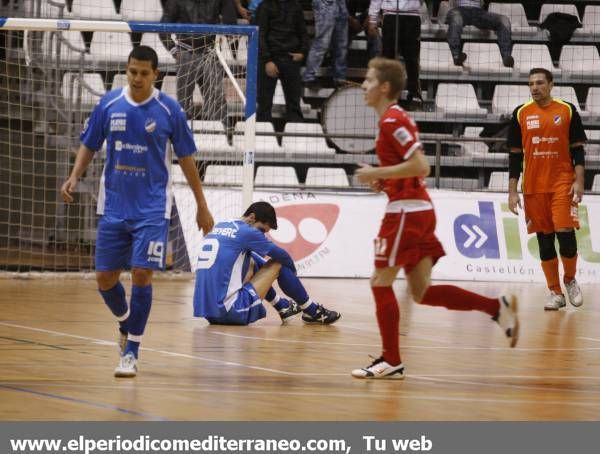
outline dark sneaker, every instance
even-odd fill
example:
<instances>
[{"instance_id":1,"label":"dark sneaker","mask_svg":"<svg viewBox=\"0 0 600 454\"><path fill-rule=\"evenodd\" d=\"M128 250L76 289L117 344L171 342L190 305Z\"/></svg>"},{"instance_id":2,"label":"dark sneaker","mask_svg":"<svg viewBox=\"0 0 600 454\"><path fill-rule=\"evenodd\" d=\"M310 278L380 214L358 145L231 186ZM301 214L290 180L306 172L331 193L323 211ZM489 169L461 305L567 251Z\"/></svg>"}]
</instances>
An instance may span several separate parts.
<instances>
[{"instance_id":1,"label":"dark sneaker","mask_svg":"<svg viewBox=\"0 0 600 454\"><path fill-rule=\"evenodd\" d=\"M457 56L453 56L453 59L454 65L458 66L462 66L467 57L467 54L463 52L462 52Z\"/></svg>"},{"instance_id":2,"label":"dark sneaker","mask_svg":"<svg viewBox=\"0 0 600 454\"><path fill-rule=\"evenodd\" d=\"M337 321L341 316L341 314L331 310L325 308L319 304L316 311L315 315L313 316L307 313L303 313L302 318L303 321L308 324L319 324L328 325L333 323Z\"/></svg>"},{"instance_id":3,"label":"dark sneaker","mask_svg":"<svg viewBox=\"0 0 600 454\"><path fill-rule=\"evenodd\" d=\"M506 67L510 67L511 69L514 65L514 59L513 57L509 55L502 58L503 64Z\"/></svg>"},{"instance_id":4,"label":"dark sneaker","mask_svg":"<svg viewBox=\"0 0 600 454\"><path fill-rule=\"evenodd\" d=\"M302 310L296 302L292 300L288 300L288 306L278 311L278 313L281 319L282 324L289 322L302 312Z\"/></svg>"},{"instance_id":5,"label":"dark sneaker","mask_svg":"<svg viewBox=\"0 0 600 454\"><path fill-rule=\"evenodd\" d=\"M319 82L315 79L307 81L305 81L303 82L306 89L313 91L318 91L321 87Z\"/></svg>"},{"instance_id":6,"label":"dark sneaker","mask_svg":"<svg viewBox=\"0 0 600 454\"><path fill-rule=\"evenodd\" d=\"M372 364L364 368L353 370L351 374L354 378L369 379L404 379L404 367L401 362L399 365L393 366L388 363L381 357L374 360Z\"/></svg>"}]
</instances>

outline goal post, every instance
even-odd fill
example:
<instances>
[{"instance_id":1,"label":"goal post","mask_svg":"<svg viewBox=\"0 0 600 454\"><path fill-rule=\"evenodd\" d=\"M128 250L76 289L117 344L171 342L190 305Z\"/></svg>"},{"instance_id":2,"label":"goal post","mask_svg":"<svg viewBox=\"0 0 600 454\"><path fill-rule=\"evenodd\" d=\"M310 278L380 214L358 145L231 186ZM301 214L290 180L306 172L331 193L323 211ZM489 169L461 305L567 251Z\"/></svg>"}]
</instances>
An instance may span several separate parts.
<instances>
[{"instance_id":1,"label":"goal post","mask_svg":"<svg viewBox=\"0 0 600 454\"><path fill-rule=\"evenodd\" d=\"M23 271L88 271L94 268L96 204L105 150L100 150L78 186L75 203L65 205L57 191L71 169L79 144L79 134L94 105L103 94L127 85L125 71L128 54L135 45L143 44L155 48L160 58L158 88L178 100L188 114L198 151L197 160L211 211L216 219L238 216L252 200L254 178L255 122L258 56L258 27L246 25L177 24L135 21L101 21L58 19L0 18L0 30L22 32L22 47L0 49L0 145L4 152L0 156L0 189L4 194L0 201L0 270ZM193 247L202 238L195 225L195 203L173 153L172 177L175 200L169 239L168 267L177 270L193 269ZM164 48L160 38L166 34L176 42L179 35L188 35L200 40L202 48L193 48L201 57L185 66ZM136 34L142 41L131 40Z\"/></svg>"}]
</instances>

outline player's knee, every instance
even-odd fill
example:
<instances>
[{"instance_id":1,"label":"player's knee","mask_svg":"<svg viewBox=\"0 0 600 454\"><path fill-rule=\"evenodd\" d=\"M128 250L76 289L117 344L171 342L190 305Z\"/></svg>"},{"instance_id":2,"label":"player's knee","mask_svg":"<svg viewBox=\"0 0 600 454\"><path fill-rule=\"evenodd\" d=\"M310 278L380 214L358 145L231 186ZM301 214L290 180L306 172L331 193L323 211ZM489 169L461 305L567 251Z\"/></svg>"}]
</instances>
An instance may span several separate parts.
<instances>
[{"instance_id":1,"label":"player's knee","mask_svg":"<svg viewBox=\"0 0 600 454\"><path fill-rule=\"evenodd\" d=\"M117 283L119 279L119 275L120 273L112 271L96 271L96 278L98 286L100 290L109 290L113 288Z\"/></svg>"},{"instance_id":2,"label":"player's knee","mask_svg":"<svg viewBox=\"0 0 600 454\"><path fill-rule=\"evenodd\" d=\"M557 232L556 235L558 239L559 245L559 251L561 256L568 258L574 257L577 253L577 245L576 238L574 230L563 232Z\"/></svg>"},{"instance_id":3,"label":"player's knee","mask_svg":"<svg viewBox=\"0 0 600 454\"><path fill-rule=\"evenodd\" d=\"M540 259L543 261L551 260L557 257L556 251L554 243L555 237L555 233L547 234L538 232L536 235L538 240L539 249L540 255Z\"/></svg>"},{"instance_id":4,"label":"player's knee","mask_svg":"<svg viewBox=\"0 0 600 454\"><path fill-rule=\"evenodd\" d=\"M152 280L153 270L149 269L137 268L132 268L132 281L133 285L137 286L142 287L150 285Z\"/></svg>"}]
</instances>

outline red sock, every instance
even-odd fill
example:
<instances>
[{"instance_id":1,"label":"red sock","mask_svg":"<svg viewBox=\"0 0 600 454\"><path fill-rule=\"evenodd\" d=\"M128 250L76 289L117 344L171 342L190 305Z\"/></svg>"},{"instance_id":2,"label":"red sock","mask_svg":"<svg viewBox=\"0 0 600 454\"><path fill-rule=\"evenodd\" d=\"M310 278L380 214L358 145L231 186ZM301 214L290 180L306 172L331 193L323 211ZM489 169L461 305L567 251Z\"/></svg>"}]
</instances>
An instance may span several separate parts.
<instances>
[{"instance_id":1,"label":"red sock","mask_svg":"<svg viewBox=\"0 0 600 454\"><path fill-rule=\"evenodd\" d=\"M391 365L399 365L401 362L399 350L399 329L400 313L398 304L395 295L391 286L389 287L372 287L372 292L375 300L376 310L376 315L382 340L383 352L383 357L385 361Z\"/></svg>"},{"instance_id":2,"label":"red sock","mask_svg":"<svg viewBox=\"0 0 600 454\"><path fill-rule=\"evenodd\" d=\"M435 306L441 306L451 310L460 310L464 311L477 310L488 314L493 317L497 315L500 307L498 299L490 298L484 296L452 285L433 285L428 288L420 304Z\"/></svg>"},{"instance_id":3,"label":"red sock","mask_svg":"<svg viewBox=\"0 0 600 454\"><path fill-rule=\"evenodd\" d=\"M541 261L541 265L547 282L548 288L552 291L557 294L563 294L560 286L559 269L558 259L556 256L555 258L548 260Z\"/></svg>"}]
</instances>

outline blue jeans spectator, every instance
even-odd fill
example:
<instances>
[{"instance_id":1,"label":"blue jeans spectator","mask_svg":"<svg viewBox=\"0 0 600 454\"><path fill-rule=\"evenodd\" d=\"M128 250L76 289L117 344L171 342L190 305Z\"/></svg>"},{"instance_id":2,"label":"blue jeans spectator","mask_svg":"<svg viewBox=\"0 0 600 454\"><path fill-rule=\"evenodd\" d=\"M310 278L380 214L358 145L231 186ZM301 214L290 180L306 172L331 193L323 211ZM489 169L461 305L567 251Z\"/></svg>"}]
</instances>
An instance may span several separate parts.
<instances>
[{"instance_id":1,"label":"blue jeans spectator","mask_svg":"<svg viewBox=\"0 0 600 454\"><path fill-rule=\"evenodd\" d=\"M315 23L315 35L307 58L305 71L303 77L303 81L309 83L315 81L317 72L327 51L331 46L333 50L333 72L334 84L346 81L347 63L348 29L348 13L345 0L312 0Z\"/></svg>"},{"instance_id":2,"label":"blue jeans spectator","mask_svg":"<svg viewBox=\"0 0 600 454\"><path fill-rule=\"evenodd\" d=\"M450 10L447 15L446 22L448 26L447 38L452 55L455 60L462 54L461 35L464 26L471 25L483 30L493 30L497 33L498 43L503 61L505 65L508 61L512 60L511 55L512 49L511 26L509 18L505 16L489 12L481 8L469 7L457 7Z\"/></svg>"}]
</instances>

